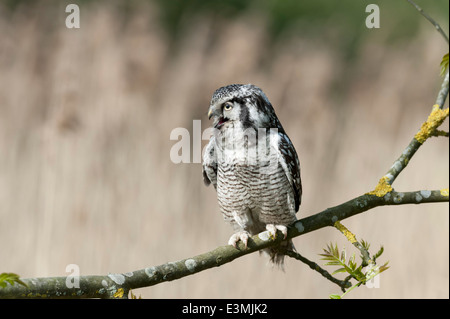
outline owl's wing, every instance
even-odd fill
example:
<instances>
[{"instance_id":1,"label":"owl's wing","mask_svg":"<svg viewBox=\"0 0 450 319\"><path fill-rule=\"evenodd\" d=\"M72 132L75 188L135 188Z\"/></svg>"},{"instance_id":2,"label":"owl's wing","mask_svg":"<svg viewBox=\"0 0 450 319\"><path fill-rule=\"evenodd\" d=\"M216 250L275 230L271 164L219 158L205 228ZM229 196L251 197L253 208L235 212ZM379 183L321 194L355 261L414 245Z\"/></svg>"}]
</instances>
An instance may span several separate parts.
<instances>
[{"instance_id":1,"label":"owl's wing","mask_svg":"<svg viewBox=\"0 0 450 319\"><path fill-rule=\"evenodd\" d=\"M203 157L203 162L202 167L204 183L207 186L212 183L215 189L217 185L217 155L215 151L215 137L211 136L210 140L205 149Z\"/></svg>"},{"instance_id":2,"label":"owl's wing","mask_svg":"<svg viewBox=\"0 0 450 319\"><path fill-rule=\"evenodd\" d=\"M295 149L291 141L285 132L278 132L278 141L277 145L278 157L280 163L283 168L286 175L293 189L295 204L295 211L297 212L301 203L302 189L301 179L300 174L300 165L298 157Z\"/></svg>"}]
</instances>

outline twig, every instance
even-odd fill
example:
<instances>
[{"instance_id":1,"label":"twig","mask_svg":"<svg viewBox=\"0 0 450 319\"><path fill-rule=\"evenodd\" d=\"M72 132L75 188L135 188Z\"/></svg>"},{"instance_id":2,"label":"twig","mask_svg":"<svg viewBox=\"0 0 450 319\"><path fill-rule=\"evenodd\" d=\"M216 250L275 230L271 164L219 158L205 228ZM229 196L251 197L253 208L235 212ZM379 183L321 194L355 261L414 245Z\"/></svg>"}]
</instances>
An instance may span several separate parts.
<instances>
[{"instance_id":1,"label":"twig","mask_svg":"<svg viewBox=\"0 0 450 319\"><path fill-rule=\"evenodd\" d=\"M417 9L421 15L425 17L429 22L433 24L433 25L439 33L443 36L447 43L449 43L449 38L437 22L428 15L421 7L411 0L406 0Z\"/></svg>"},{"instance_id":2,"label":"twig","mask_svg":"<svg viewBox=\"0 0 450 319\"><path fill-rule=\"evenodd\" d=\"M444 80L441 86L441 88L438 94L435 105L436 104L440 106L438 108L443 109L445 102L449 92L449 73L447 70L446 76L445 74Z\"/></svg>"},{"instance_id":3,"label":"twig","mask_svg":"<svg viewBox=\"0 0 450 319\"><path fill-rule=\"evenodd\" d=\"M329 272L322 268L316 263L307 259L307 258L301 255L297 252L289 250L287 250L286 253L287 256L294 258L308 265L311 269L316 271L322 275L322 276L341 287L342 291L345 292L345 288L346 289L351 287L351 283L349 281L351 278L351 276L347 278L344 280L340 280L332 276Z\"/></svg>"},{"instance_id":4,"label":"twig","mask_svg":"<svg viewBox=\"0 0 450 319\"><path fill-rule=\"evenodd\" d=\"M432 135L433 137L437 137L441 136L445 137L449 137L449 132L448 132L441 130L436 130Z\"/></svg>"}]
</instances>

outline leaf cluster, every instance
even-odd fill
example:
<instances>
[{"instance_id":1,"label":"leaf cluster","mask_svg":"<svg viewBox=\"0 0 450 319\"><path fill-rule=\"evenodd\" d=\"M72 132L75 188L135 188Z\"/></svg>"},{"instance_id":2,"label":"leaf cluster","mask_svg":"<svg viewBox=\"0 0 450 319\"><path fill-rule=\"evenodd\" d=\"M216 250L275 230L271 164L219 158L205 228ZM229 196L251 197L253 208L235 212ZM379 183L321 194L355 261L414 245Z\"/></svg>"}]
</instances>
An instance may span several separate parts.
<instances>
[{"instance_id":1,"label":"leaf cluster","mask_svg":"<svg viewBox=\"0 0 450 319\"><path fill-rule=\"evenodd\" d=\"M323 265L328 266L338 266L340 267L331 274L334 275L340 273L348 273L354 278L360 281L364 280L365 276L362 272L362 265L358 266L355 260L355 253L347 260L347 256L345 248L340 252L336 243L334 246L331 242L324 250L324 254L320 254L322 260L329 261Z\"/></svg>"},{"instance_id":2,"label":"leaf cluster","mask_svg":"<svg viewBox=\"0 0 450 319\"><path fill-rule=\"evenodd\" d=\"M131 289L130 290L130 299L142 299L142 296L140 295L138 296L133 293Z\"/></svg>"},{"instance_id":3,"label":"leaf cluster","mask_svg":"<svg viewBox=\"0 0 450 319\"><path fill-rule=\"evenodd\" d=\"M387 262L381 266L377 266L375 262L377 258L381 256L384 250L382 246L377 253L372 256L370 264L366 267L363 264L363 259L360 255L361 263L357 262L355 254L352 254L348 259L345 247L340 251L337 244L328 244L326 249L323 249L324 253L319 255L326 261L325 266L336 266L340 267L331 274L333 275L340 273L347 273L348 275L347 280L354 279L358 282L350 288L342 296L333 294L329 298L336 299L340 299L347 293L356 287L366 284L369 281L382 272L388 269ZM368 252L370 247L369 243L363 240L362 239L361 244Z\"/></svg>"},{"instance_id":4,"label":"leaf cluster","mask_svg":"<svg viewBox=\"0 0 450 319\"><path fill-rule=\"evenodd\" d=\"M444 55L440 64L440 76L443 77L445 75L449 65L449 53L448 53Z\"/></svg>"},{"instance_id":5,"label":"leaf cluster","mask_svg":"<svg viewBox=\"0 0 450 319\"><path fill-rule=\"evenodd\" d=\"M28 287L20 278L20 276L14 273L1 273L0 276L0 288L5 288L7 285L7 283L14 285L14 283L17 283L26 287Z\"/></svg>"}]
</instances>

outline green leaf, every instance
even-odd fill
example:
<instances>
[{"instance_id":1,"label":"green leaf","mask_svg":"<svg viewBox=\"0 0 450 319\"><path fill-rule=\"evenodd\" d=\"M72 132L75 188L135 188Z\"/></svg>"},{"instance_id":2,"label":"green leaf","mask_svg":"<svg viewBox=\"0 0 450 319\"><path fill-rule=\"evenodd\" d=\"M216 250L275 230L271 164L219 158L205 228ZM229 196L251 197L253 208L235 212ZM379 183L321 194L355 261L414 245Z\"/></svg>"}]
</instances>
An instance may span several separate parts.
<instances>
[{"instance_id":1,"label":"green leaf","mask_svg":"<svg viewBox=\"0 0 450 319\"><path fill-rule=\"evenodd\" d=\"M449 53L448 53L444 55L440 64L441 69L440 71L440 75L442 78L445 74L448 68L449 64Z\"/></svg>"},{"instance_id":2,"label":"green leaf","mask_svg":"<svg viewBox=\"0 0 450 319\"><path fill-rule=\"evenodd\" d=\"M349 258L348 264L349 268L354 271L355 269L356 271L357 265L357 264L355 260L355 255L354 253L350 259Z\"/></svg>"},{"instance_id":3,"label":"green leaf","mask_svg":"<svg viewBox=\"0 0 450 319\"><path fill-rule=\"evenodd\" d=\"M320 254L319 255L324 257L320 259L324 260L334 260L336 259L333 255L329 254Z\"/></svg>"},{"instance_id":4,"label":"green leaf","mask_svg":"<svg viewBox=\"0 0 450 319\"><path fill-rule=\"evenodd\" d=\"M384 251L384 247L382 246L381 246L378 252L373 256L373 258L374 262L377 258L381 256Z\"/></svg>"},{"instance_id":5,"label":"green leaf","mask_svg":"<svg viewBox=\"0 0 450 319\"><path fill-rule=\"evenodd\" d=\"M352 275L360 282L365 282L367 278L366 279L366 275L362 272L362 265L353 271Z\"/></svg>"},{"instance_id":6,"label":"green leaf","mask_svg":"<svg viewBox=\"0 0 450 319\"><path fill-rule=\"evenodd\" d=\"M336 270L331 274L334 275L338 273L344 273L348 271L344 268L346 267L341 267L343 268L340 268Z\"/></svg>"},{"instance_id":7,"label":"green leaf","mask_svg":"<svg viewBox=\"0 0 450 319\"><path fill-rule=\"evenodd\" d=\"M325 254L320 254L318 255L325 257L321 259L323 260L338 261L340 261L339 250L337 246L337 243L333 248L333 244L331 243L329 244L328 244L326 249L323 249L324 253Z\"/></svg>"},{"instance_id":8,"label":"green leaf","mask_svg":"<svg viewBox=\"0 0 450 319\"><path fill-rule=\"evenodd\" d=\"M366 240L361 239L361 244L365 250L366 249L368 251L369 251L370 245L371 244L365 241Z\"/></svg>"},{"instance_id":9,"label":"green leaf","mask_svg":"<svg viewBox=\"0 0 450 319\"><path fill-rule=\"evenodd\" d=\"M341 299L341 296L336 294L333 294L329 295L330 299Z\"/></svg>"},{"instance_id":10,"label":"green leaf","mask_svg":"<svg viewBox=\"0 0 450 319\"><path fill-rule=\"evenodd\" d=\"M340 258L341 262L345 263L346 261L346 253L345 248L344 248L341 253L341 254Z\"/></svg>"},{"instance_id":11,"label":"green leaf","mask_svg":"<svg viewBox=\"0 0 450 319\"><path fill-rule=\"evenodd\" d=\"M379 267L379 273L380 273L388 269L390 267L388 266L387 266L389 262L389 261L387 262L383 265Z\"/></svg>"},{"instance_id":12,"label":"green leaf","mask_svg":"<svg viewBox=\"0 0 450 319\"><path fill-rule=\"evenodd\" d=\"M341 262L337 261L330 261L332 262L325 263L324 266L341 266L342 264Z\"/></svg>"},{"instance_id":13,"label":"green leaf","mask_svg":"<svg viewBox=\"0 0 450 319\"><path fill-rule=\"evenodd\" d=\"M16 283L20 284L26 287L28 286L21 280L20 279L19 275L12 273L1 273L0 276L0 286L1 288L5 288L7 285L7 283L13 285Z\"/></svg>"}]
</instances>

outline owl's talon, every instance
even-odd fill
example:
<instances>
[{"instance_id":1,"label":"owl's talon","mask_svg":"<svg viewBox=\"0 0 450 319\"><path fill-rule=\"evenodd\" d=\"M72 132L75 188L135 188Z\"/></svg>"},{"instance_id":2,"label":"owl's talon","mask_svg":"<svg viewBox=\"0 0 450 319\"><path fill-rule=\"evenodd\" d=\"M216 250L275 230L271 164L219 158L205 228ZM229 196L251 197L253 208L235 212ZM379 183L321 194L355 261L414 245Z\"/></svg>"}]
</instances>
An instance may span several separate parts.
<instances>
[{"instance_id":1,"label":"owl's talon","mask_svg":"<svg viewBox=\"0 0 450 319\"><path fill-rule=\"evenodd\" d=\"M275 240L276 236L277 230L280 230L284 236L283 239L286 239L287 237L287 227L283 225L267 224L266 226L266 230L269 231L270 234Z\"/></svg>"},{"instance_id":2,"label":"owl's talon","mask_svg":"<svg viewBox=\"0 0 450 319\"><path fill-rule=\"evenodd\" d=\"M228 244L233 246L233 247L237 248L237 243L239 240L242 241L245 247L245 249L247 248L248 240L250 236L250 234L246 231L239 231L231 236L228 242Z\"/></svg>"}]
</instances>

